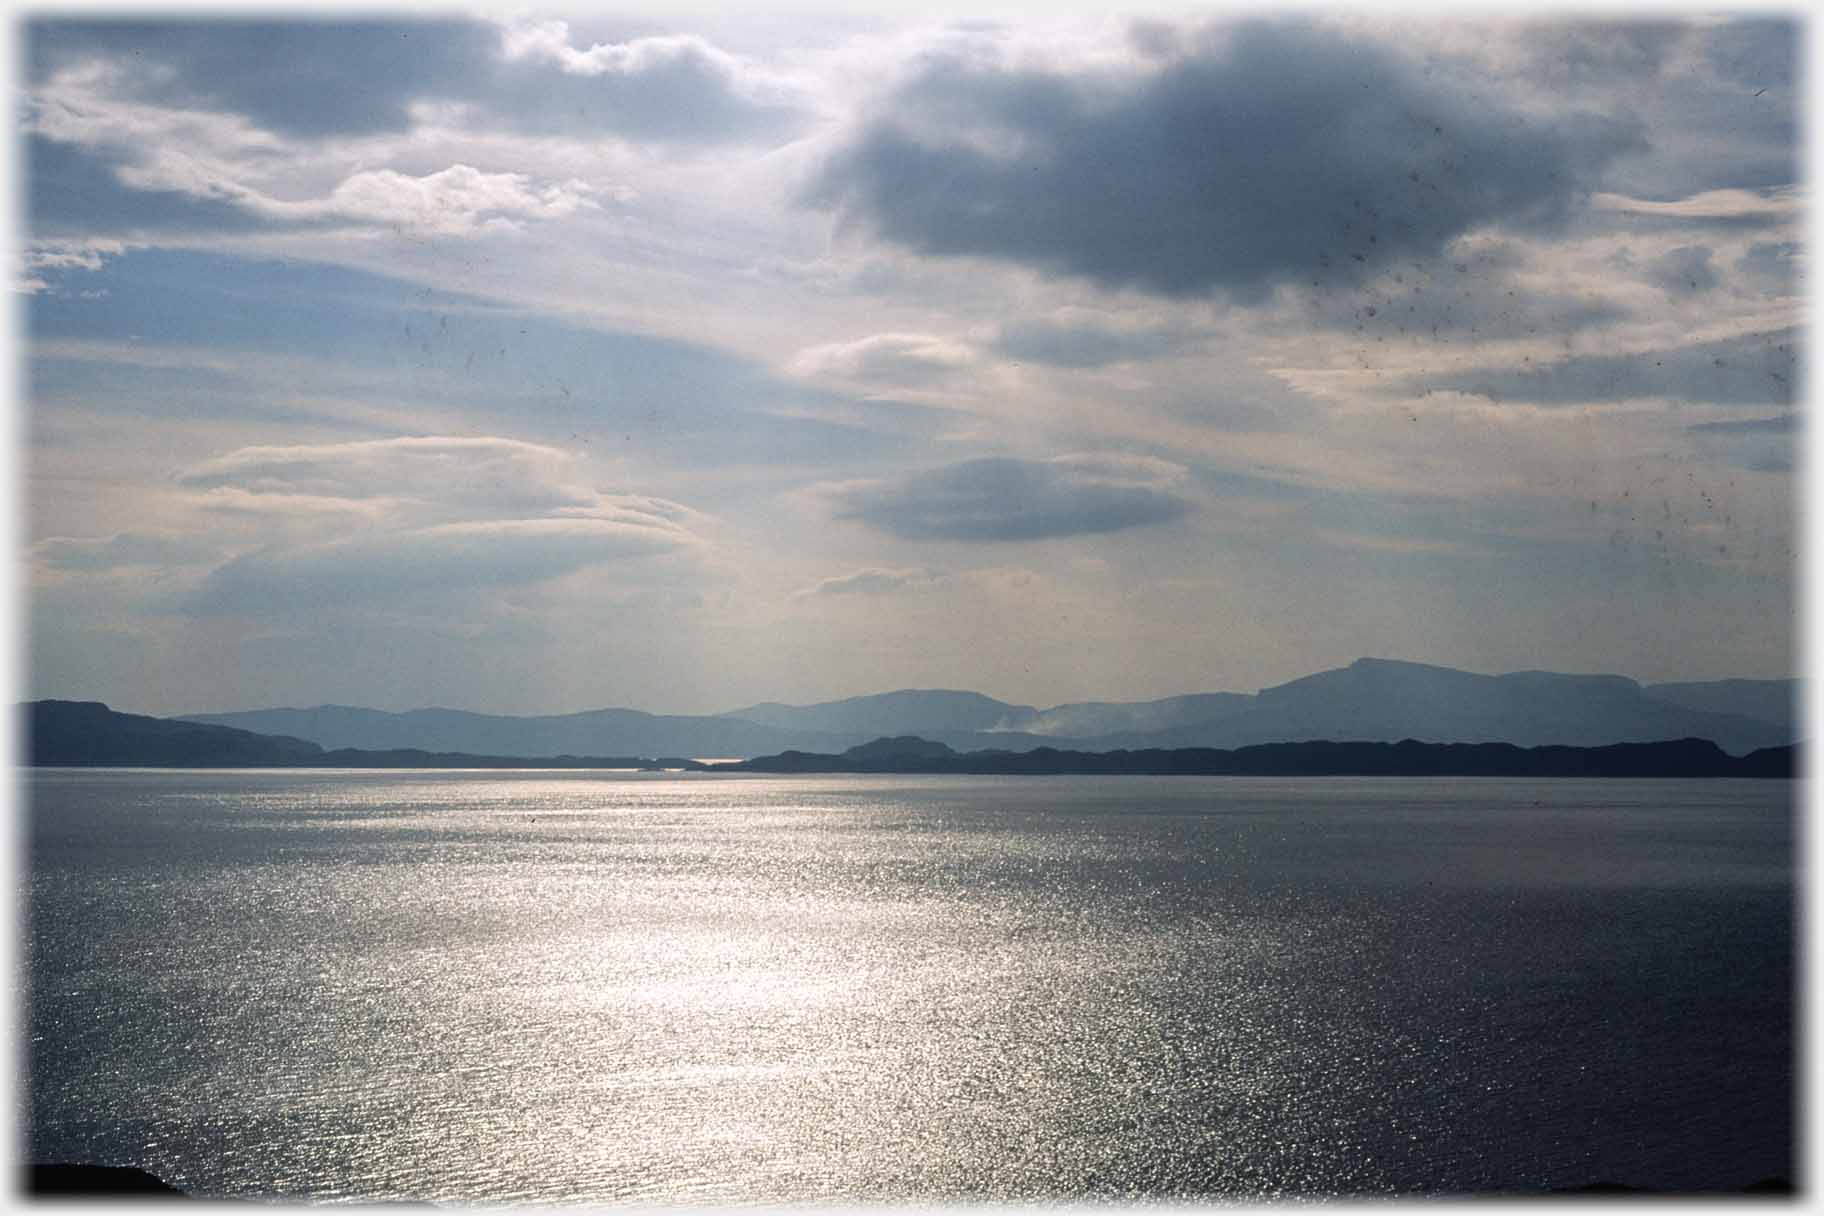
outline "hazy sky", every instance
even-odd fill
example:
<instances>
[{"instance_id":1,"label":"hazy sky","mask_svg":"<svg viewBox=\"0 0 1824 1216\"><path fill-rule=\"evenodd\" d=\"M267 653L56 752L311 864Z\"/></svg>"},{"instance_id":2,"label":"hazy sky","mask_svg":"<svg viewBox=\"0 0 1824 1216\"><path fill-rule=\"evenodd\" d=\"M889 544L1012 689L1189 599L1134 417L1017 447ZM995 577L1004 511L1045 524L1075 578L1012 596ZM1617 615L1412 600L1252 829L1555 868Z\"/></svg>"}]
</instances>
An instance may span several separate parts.
<instances>
[{"instance_id":1,"label":"hazy sky","mask_svg":"<svg viewBox=\"0 0 1824 1216\"><path fill-rule=\"evenodd\" d=\"M29 695L86 698L152 714L332 703L546 713L614 705L687 713L911 687L963 687L1030 704L1257 688L1372 654L1495 672L1531 668L1675 679L1789 675L1794 661L1795 419L1802 281L1796 24L1739 16L1602 24L1376 17L1265 19L1183 9L982 21L803 7L722 14L415 18L42 20L20 27L25 229L18 256Z\"/></svg>"}]
</instances>

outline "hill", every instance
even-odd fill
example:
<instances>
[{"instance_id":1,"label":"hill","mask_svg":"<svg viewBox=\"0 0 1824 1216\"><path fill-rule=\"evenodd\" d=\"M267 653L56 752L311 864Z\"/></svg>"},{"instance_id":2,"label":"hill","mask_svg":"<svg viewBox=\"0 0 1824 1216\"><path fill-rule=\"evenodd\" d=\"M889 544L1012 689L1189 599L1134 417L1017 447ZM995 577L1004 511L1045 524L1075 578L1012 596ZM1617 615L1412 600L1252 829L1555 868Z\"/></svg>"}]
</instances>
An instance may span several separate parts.
<instances>
[{"instance_id":1,"label":"hill","mask_svg":"<svg viewBox=\"0 0 1824 1216\"><path fill-rule=\"evenodd\" d=\"M116 712L102 703L47 700L23 705L27 763L37 766L237 767L452 768L580 767L624 769L703 769L702 765L691 759L568 755L540 758L403 749L324 749L313 742L280 736L270 736L223 726Z\"/></svg>"},{"instance_id":2,"label":"hill","mask_svg":"<svg viewBox=\"0 0 1824 1216\"><path fill-rule=\"evenodd\" d=\"M25 716L25 752L31 764L45 766L85 766L90 765L212 767L291 765L316 762L324 751L316 744L296 738L265 735L229 727L119 713L102 703L48 700L31 703Z\"/></svg>"},{"instance_id":3,"label":"hill","mask_svg":"<svg viewBox=\"0 0 1824 1216\"><path fill-rule=\"evenodd\" d=\"M1709 739L1733 754L1794 742L1792 729L1738 714L1713 712L1654 698L1636 681L1615 675L1573 675L1533 671L1491 676L1417 663L1361 658L1348 667L1322 672L1261 691L1246 709L1214 721L1157 732L1109 736L1097 741L1107 747L1239 747L1263 743L1323 739L1350 741L1504 742L1524 747L1548 745L1587 746L1693 737Z\"/></svg>"},{"instance_id":4,"label":"hill","mask_svg":"<svg viewBox=\"0 0 1824 1216\"><path fill-rule=\"evenodd\" d=\"M528 757L571 755L663 755L716 757L747 756L796 745L839 749L863 740L856 731L843 735L790 731L737 719L655 715L628 709L605 709L565 715L509 716L436 708L395 713L343 705L184 716L185 720L308 739L326 748L401 749Z\"/></svg>"},{"instance_id":5,"label":"hill","mask_svg":"<svg viewBox=\"0 0 1824 1216\"><path fill-rule=\"evenodd\" d=\"M1503 743L1453 744L1314 741L1260 745L1232 750L1200 748L1091 752L1043 748L1025 752L991 751L960 753L916 738L885 739L835 755L790 752L712 767L718 770L773 773L862 773L1042 775L1368 776L1550 778L1792 778L1796 772L1796 748L1768 748L1734 758L1705 739L1684 739L1589 748L1554 746L1523 748Z\"/></svg>"},{"instance_id":6,"label":"hill","mask_svg":"<svg viewBox=\"0 0 1824 1216\"><path fill-rule=\"evenodd\" d=\"M1794 742L1796 681L1733 681L1645 686L1621 676L1525 672L1488 676L1434 665L1363 658L1347 666L1251 693L1204 693L1140 702L1086 701L1039 709L959 690L906 690L804 705L767 702L711 716L657 715L622 708L522 717L433 708L396 713L342 706L187 715L186 720L305 739L327 748L402 749L529 757L562 755L748 757L789 751L835 753L879 737L915 735L961 750L1029 750L1049 746L1088 750L1245 746L1300 740L1474 742L1583 746L1689 737L1712 739L1732 754Z\"/></svg>"}]
</instances>

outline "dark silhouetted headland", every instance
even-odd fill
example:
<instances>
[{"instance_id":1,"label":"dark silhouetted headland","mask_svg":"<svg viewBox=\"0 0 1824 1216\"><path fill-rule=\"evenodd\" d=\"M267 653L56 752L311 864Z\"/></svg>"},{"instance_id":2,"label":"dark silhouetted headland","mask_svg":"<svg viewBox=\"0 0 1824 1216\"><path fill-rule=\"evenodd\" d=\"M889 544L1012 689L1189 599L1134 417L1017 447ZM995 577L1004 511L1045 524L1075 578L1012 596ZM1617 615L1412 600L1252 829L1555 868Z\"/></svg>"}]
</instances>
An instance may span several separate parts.
<instances>
[{"instance_id":1,"label":"dark silhouetted headland","mask_svg":"<svg viewBox=\"0 0 1824 1216\"><path fill-rule=\"evenodd\" d=\"M370 750L347 748L327 750L312 742L281 736L270 736L233 728L115 712L102 703L47 700L28 704L25 724L28 762L37 766L447 768L511 768L530 767L662 770L703 768L695 759L572 755L521 757L403 749Z\"/></svg>"},{"instance_id":2,"label":"dark silhouetted headland","mask_svg":"<svg viewBox=\"0 0 1824 1216\"><path fill-rule=\"evenodd\" d=\"M1318 741L1261 745L1232 750L1194 748L1088 752L1043 748L1025 752L989 751L959 753L939 743L906 737L877 740L837 755L795 752L710 767L719 771L786 773L865 773L1115 775L1538 777L1727 777L1790 778L1795 775L1796 749L1792 746L1765 749L1734 758L1706 739L1689 739L1588 748L1553 746L1523 748L1501 743L1468 744L1384 743Z\"/></svg>"}]
</instances>

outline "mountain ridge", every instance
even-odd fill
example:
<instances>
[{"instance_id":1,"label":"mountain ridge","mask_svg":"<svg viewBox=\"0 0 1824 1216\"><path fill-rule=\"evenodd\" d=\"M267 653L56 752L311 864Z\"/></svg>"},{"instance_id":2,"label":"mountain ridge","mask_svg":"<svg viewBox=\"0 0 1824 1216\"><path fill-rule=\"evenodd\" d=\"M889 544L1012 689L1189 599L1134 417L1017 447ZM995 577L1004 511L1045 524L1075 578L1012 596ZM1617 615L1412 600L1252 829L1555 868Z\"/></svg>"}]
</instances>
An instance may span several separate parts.
<instances>
[{"instance_id":1,"label":"mountain ridge","mask_svg":"<svg viewBox=\"0 0 1824 1216\"><path fill-rule=\"evenodd\" d=\"M1403 660L1367 658L1249 693L1195 693L1143 702L1083 701L1039 709L957 689L903 689L799 706L771 700L713 715L658 715L620 707L553 715L507 716L437 708L393 712L342 706L181 715L182 720L305 738L326 747L404 748L503 755L628 754L744 758L787 751L834 753L879 737L918 735L956 748L1025 750L1064 746L1084 750L1243 746L1300 740L1473 742L1582 746L1688 737L1711 738L1731 753L1790 743L1798 737L1796 710L1775 721L1729 710L1742 707L1794 705L1799 680L1680 682L1665 699L1627 676L1526 671L1489 675Z\"/></svg>"}]
</instances>

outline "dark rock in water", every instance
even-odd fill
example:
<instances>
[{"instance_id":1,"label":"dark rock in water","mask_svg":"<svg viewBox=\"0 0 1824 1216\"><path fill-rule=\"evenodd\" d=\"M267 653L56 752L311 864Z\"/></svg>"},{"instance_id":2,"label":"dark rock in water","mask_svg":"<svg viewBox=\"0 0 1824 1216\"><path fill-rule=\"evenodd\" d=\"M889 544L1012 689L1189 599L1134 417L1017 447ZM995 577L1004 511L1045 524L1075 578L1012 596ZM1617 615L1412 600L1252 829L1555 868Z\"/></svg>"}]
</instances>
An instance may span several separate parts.
<instances>
[{"instance_id":1,"label":"dark rock in water","mask_svg":"<svg viewBox=\"0 0 1824 1216\"><path fill-rule=\"evenodd\" d=\"M1785 1195L1789 1196L1797 1194L1797 1188L1791 1180L1783 1177L1762 1179L1741 1189L1744 1193Z\"/></svg>"},{"instance_id":2,"label":"dark rock in water","mask_svg":"<svg viewBox=\"0 0 1824 1216\"><path fill-rule=\"evenodd\" d=\"M168 1185L149 1172L132 1167L112 1167L65 1163L34 1163L25 1167L24 1192L31 1197L80 1199L106 1198L180 1199L186 1197L184 1192Z\"/></svg>"}]
</instances>

